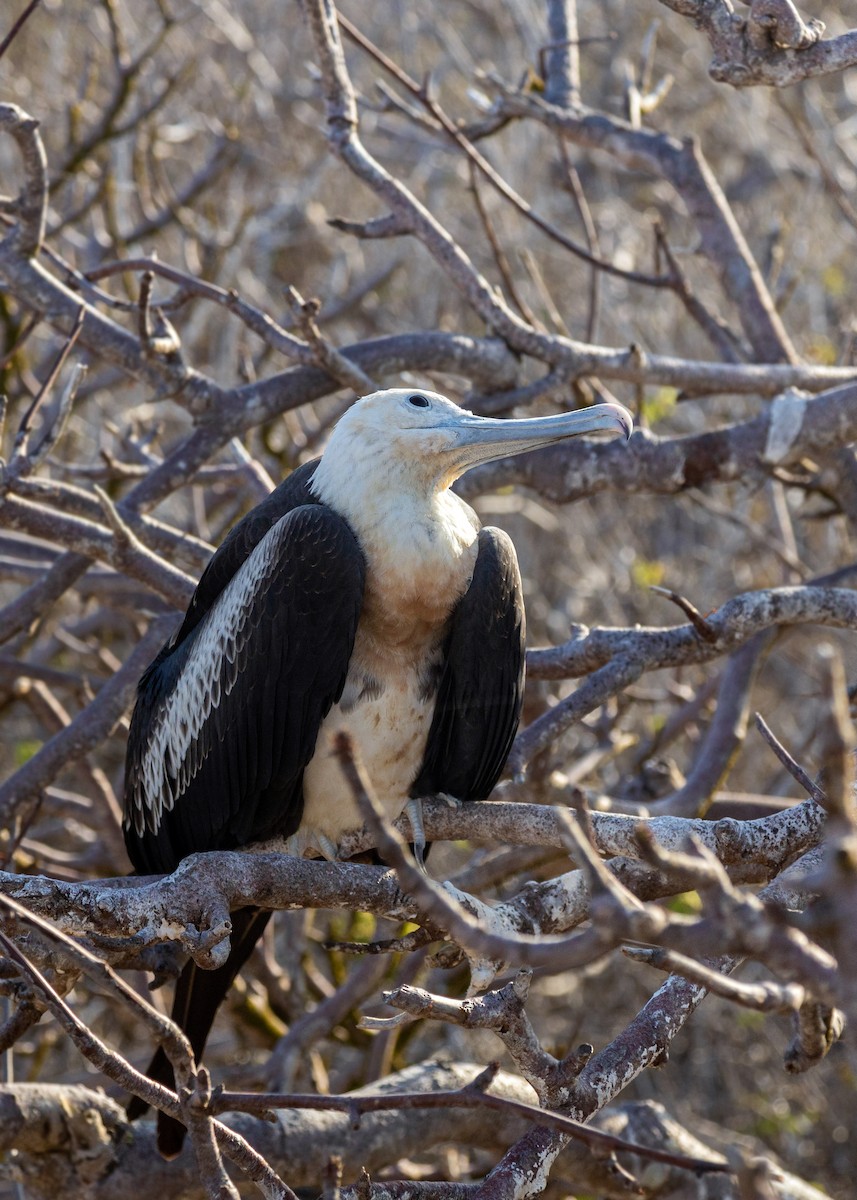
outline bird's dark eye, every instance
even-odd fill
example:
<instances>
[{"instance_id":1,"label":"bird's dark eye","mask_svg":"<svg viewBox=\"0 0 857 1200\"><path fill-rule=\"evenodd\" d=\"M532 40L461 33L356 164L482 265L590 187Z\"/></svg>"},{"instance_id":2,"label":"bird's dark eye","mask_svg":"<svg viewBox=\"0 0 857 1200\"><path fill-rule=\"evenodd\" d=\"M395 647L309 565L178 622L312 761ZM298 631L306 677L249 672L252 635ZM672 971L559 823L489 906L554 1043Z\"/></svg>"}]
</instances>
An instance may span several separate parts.
<instances>
[{"instance_id":1,"label":"bird's dark eye","mask_svg":"<svg viewBox=\"0 0 857 1200\"><path fill-rule=\"evenodd\" d=\"M426 408L430 406L429 400L423 395L416 394L408 397L407 399L409 404L415 407Z\"/></svg>"}]
</instances>

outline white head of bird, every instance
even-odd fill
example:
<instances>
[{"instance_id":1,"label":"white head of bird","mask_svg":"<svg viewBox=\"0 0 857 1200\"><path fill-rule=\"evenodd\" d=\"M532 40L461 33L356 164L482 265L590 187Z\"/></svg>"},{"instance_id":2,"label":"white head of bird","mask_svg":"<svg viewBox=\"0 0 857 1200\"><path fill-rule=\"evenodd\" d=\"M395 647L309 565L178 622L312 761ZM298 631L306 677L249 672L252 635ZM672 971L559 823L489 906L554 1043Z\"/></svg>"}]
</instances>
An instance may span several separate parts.
<instances>
[{"instance_id":1,"label":"white head of bird","mask_svg":"<svg viewBox=\"0 0 857 1200\"><path fill-rule=\"evenodd\" d=\"M518 419L495 419L475 415L436 392L406 388L395 388L368 394L352 406L335 427L314 478L313 489L320 498L347 517L385 495L387 503L409 494L424 504L447 489L460 476L477 464L532 450L587 433L606 431L630 436L634 424L630 413L619 404L602 404L553 416Z\"/></svg>"},{"instance_id":2,"label":"white head of bird","mask_svg":"<svg viewBox=\"0 0 857 1200\"><path fill-rule=\"evenodd\" d=\"M399 597L404 608L418 607L420 596L456 596L466 587L475 557L479 520L468 505L448 489L458 477L475 465L544 446L592 431L609 431L630 436L633 418L621 405L604 404L559 415L516 420L487 418L472 414L437 392L397 388L372 393L353 405L335 427L314 476L312 488L317 497L344 517L358 536L368 565L367 590L370 597L380 591Z\"/></svg>"}]
</instances>

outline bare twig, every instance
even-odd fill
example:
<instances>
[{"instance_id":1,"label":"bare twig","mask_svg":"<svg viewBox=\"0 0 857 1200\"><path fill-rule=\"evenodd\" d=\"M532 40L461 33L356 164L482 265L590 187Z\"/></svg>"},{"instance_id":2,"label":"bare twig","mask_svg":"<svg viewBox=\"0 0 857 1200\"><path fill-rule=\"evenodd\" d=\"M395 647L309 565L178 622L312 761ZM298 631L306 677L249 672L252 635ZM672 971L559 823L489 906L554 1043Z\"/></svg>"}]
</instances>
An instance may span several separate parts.
<instances>
[{"instance_id":1,"label":"bare twig","mask_svg":"<svg viewBox=\"0 0 857 1200\"><path fill-rule=\"evenodd\" d=\"M31 759L0 787L0 810L3 826L13 830L21 812L56 776L65 765L86 753L99 744L129 705L141 673L174 626L173 617L162 617L155 620L121 669L101 690L91 704L78 715L69 726L50 739Z\"/></svg>"},{"instance_id":2,"label":"bare twig","mask_svg":"<svg viewBox=\"0 0 857 1200\"><path fill-rule=\"evenodd\" d=\"M857 32L852 30L830 40L821 40L825 25L816 18L804 23L791 0L756 0L750 7L748 20L736 20L731 5L722 0L703 5L682 0L660 0L670 9L689 18L704 31L710 42L713 56L708 70L713 79L736 87L763 86L786 87L809 78L841 71L857 62Z\"/></svg>"},{"instance_id":3,"label":"bare twig","mask_svg":"<svg viewBox=\"0 0 857 1200\"><path fill-rule=\"evenodd\" d=\"M792 776L817 803L823 804L825 799L824 790L813 781L807 773L788 752L775 736L761 715L756 712L755 717L756 726L764 739L781 763Z\"/></svg>"},{"instance_id":4,"label":"bare twig","mask_svg":"<svg viewBox=\"0 0 857 1200\"><path fill-rule=\"evenodd\" d=\"M38 132L38 122L14 104L0 104L0 131L9 133L16 141L23 160L25 171L25 181L17 205L18 223L0 245L5 246L16 256L31 258L38 254L44 237L48 198L47 185L47 163L43 145Z\"/></svg>"},{"instance_id":5,"label":"bare twig","mask_svg":"<svg viewBox=\"0 0 857 1200\"><path fill-rule=\"evenodd\" d=\"M730 1169L725 1163L702 1159L695 1159L668 1151L633 1144L557 1113L553 1113L506 1097L493 1095L486 1090L498 1068L495 1064L469 1084L455 1092L400 1092L388 1095L349 1095L341 1096L293 1095L269 1093L259 1095L224 1091L215 1103L219 1111L244 1111L260 1113L268 1109L304 1108L325 1111L343 1111L354 1115L390 1109L464 1107L483 1107L494 1111L514 1113L538 1125L563 1132L605 1152L634 1151L650 1161L665 1162L703 1173L728 1173Z\"/></svg>"},{"instance_id":6,"label":"bare twig","mask_svg":"<svg viewBox=\"0 0 857 1200\"><path fill-rule=\"evenodd\" d=\"M4 56L13 41L27 20L39 5L42 0L30 0L26 7L16 19L7 34L0 43L0 60Z\"/></svg>"}]
</instances>

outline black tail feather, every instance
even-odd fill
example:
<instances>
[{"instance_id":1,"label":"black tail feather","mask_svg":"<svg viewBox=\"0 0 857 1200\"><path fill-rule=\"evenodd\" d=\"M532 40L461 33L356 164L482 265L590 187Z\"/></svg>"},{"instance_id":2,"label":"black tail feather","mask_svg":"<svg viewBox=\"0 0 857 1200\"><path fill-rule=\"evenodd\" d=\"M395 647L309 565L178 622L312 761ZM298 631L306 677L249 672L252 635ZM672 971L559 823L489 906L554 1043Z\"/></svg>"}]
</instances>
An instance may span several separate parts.
<instances>
[{"instance_id":1,"label":"black tail feather","mask_svg":"<svg viewBox=\"0 0 857 1200\"><path fill-rule=\"evenodd\" d=\"M224 965L212 971L202 970L191 961L187 964L177 980L171 1017L189 1037L195 1060L199 1064L210 1029L219 1006L262 934L272 914L255 908L244 908L231 914L232 928L230 953ZM175 1158L181 1150L186 1133L185 1125L159 1111L158 1116L158 1147L164 1158ZM146 1071L149 1078L170 1088L175 1086L173 1069L163 1049L159 1047ZM134 1120L150 1107L138 1097L132 1097L127 1107L128 1118Z\"/></svg>"}]
</instances>

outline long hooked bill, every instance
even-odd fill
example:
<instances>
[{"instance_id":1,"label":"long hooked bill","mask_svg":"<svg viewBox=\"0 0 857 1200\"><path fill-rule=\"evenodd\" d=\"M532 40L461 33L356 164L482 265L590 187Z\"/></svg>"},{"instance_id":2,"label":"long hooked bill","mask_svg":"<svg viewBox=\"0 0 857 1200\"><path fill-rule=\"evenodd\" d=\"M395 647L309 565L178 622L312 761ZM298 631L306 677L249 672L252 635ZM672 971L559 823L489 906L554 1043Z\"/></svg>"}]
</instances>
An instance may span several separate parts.
<instances>
[{"instance_id":1,"label":"long hooked bill","mask_svg":"<svg viewBox=\"0 0 857 1200\"><path fill-rule=\"evenodd\" d=\"M453 446L463 452L462 459L471 465L543 447L570 438L594 432L622 433L628 439L633 431L633 417L622 405L605 403L558 415L518 419L502 419L481 417L470 413L464 413L442 424L453 437Z\"/></svg>"}]
</instances>

